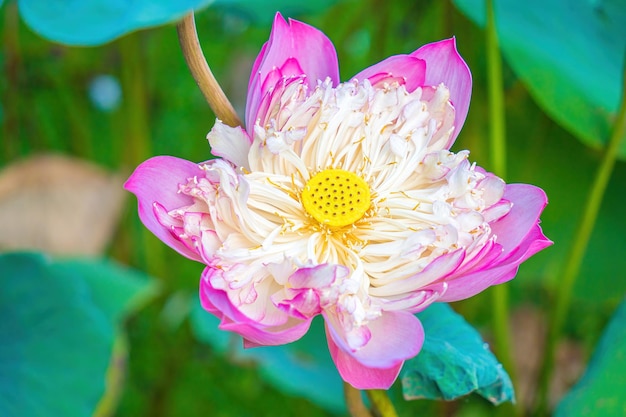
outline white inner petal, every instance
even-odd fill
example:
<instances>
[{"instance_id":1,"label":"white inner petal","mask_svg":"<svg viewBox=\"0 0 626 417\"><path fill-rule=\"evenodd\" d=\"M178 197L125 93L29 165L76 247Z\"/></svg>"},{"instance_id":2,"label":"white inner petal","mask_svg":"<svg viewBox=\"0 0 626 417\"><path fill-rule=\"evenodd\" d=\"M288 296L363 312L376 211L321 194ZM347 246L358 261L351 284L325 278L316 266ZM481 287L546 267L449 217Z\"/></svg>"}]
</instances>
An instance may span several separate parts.
<instances>
[{"instance_id":1,"label":"white inner petal","mask_svg":"<svg viewBox=\"0 0 626 417\"><path fill-rule=\"evenodd\" d=\"M204 166L207 178L193 178L180 191L195 198L195 205L170 212L172 230L185 229L180 237L191 243L210 233L209 247L201 249L211 265L225 270L220 279L227 280L231 301L246 308L251 317L276 317L276 307L266 301L260 302L260 288L280 295L287 284L287 276L299 267L329 263L344 265L352 271L340 289L334 311L347 332L366 324L383 310L416 308L431 296L420 289L483 254L480 249L494 240L489 223L507 214L511 205L502 200L505 182L469 164L467 152L452 153L448 150L454 125L454 113L446 86L424 87L408 93L404 86L395 84L376 89L367 82L352 81L333 87L328 79L309 92L303 82L292 82L281 90L282 97L270 98L269 113L255 127L246 167L235 167L223 161L211 161ZM318 172L331 168L342 169L359 175L370 186L373 207L362 219L349 226L334 229L317 223L302 206L300 193L307 181Z\"/></svg>"}]
</instances>

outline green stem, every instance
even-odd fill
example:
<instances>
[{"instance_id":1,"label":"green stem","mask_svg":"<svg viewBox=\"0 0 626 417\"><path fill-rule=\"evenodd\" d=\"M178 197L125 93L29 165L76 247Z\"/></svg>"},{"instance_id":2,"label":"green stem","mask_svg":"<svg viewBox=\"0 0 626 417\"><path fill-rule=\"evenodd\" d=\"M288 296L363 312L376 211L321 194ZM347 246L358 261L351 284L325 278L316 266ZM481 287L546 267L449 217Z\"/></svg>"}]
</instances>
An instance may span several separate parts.
<instances>
[{"instance_id":1,"label":"green stem","mask_svg":"<svg viewBox=\"0 0 626 417\"><path fill-rule=\"evenodd\" d=\"M558 339L571 303L572 291L577 277L601 206L602 201L612 173L621 143L626 135L626 61L625 63L622 92L622 100L609 142L597 172L584 208L583 214L567 258L568 262L565 266L559 281L559 290L556 294L555 305L551 318L547 341L541 371L537 407L537 414L542 415L547 414L548 404L548 391L553 369L555 352Z\"/></svg>"},{"instance_id":2,"label":"green stem","mask_svg":"<svg viewBox=\"0 0 626 417\"><path fill-rule=\"evenodd\" d=\"M4 30L3 36L4 56L4 93L2 99L2 118L3 150L0 157L0 164L3 162L8 162L18 156L20 136L19 115L21 101L19 91L19 77L21 69L21 57L19 35L19 17L18 13L17 2L9 2L5 7Z\"/></svg>"},{"instance_id":3,"label":"green stem","mask_svg":"<svg viewBox=\"0 0 626 417\"><path fill-rule=\"evenodd\" d=\"M443 1L442 4L443 11L442 12L442 20L440 36L439 38L442 39L451 37L454 33L453 24L453 8L452 1Z\"/></svg>"},{"instance_id":4,"label":"green stem","mask_svg":"<svg viewBox=\"0 0 626 417\"><path fill-rule=\"evenodd\" d=\"M371 43L372 42L369 55L369 62L379 62L383 57L387 56L385 52L387 41L387 36L389 32L390 9L390 2L381 0L373 0L371 4L372 9L377 11L373 14L374 24L374 32Z\"/></svg>"},{"instance_id":5,"label":"green stem","mask_svg":"<svg viewBox=\"0 0 626 417\"><path fill-rule=\"evenodd\" d=\"M120 52L122 60L122 72L121 80L124 98L125 134L119 147L125 150L121 153L126 157L125 164L134 167L152 154L151 148L148 104L148 92L146 86L146 76L140 42L139 33L134 33L124 37L120 41ZM156 277L164 277L167 273L167 265L164 261L164 246L145 227L141 226L139 221L137 217L132 221L135 225L133 237L135 251L134 255L136 263L141 269Z\"/></svg>"},{"instance_id":6,"label":"green stem","mask_svg":"<svg viewBox=\"0 0 626 417\"><path fill-rule=\"evenodd\" d=\"M383 390L367 390L366 392L373 406L377 413L381 417L399 417L388 395L387 391Z\"/></svg>"},{"instance_id":7,"label":"green stem","mask_svg":"<svg viewBox=\"0 0 626 417\"><path fill-rule=\"evenodd\" d=\"M150 134L148 115L147 96L145 74L143 67L144 62L140 44L139 33L133 33L121 39L119 43L122 63L121 83L124 96L124 108L126 132L121 148L125 150L123 154L126 158L125 163L131 166L135 166L151 155Z\"/></svg>"},{"instance_id":8,"label":"green stem","mask_svg":"<svg viewBox=\"0 0 626 417\"><path fill-rule=\"evenodd\" d=\"M344 394L348 411L351 417L372 417L372 415L366 406L364 405L361 393L361 391L353 387L349 383L344 382Z\"/></svg>"},{"instance_id":9,"label":"green stem","mask_svg":"<svg viewBox=\"0 0 626 417\"><path fill-rule=\"evenodd\" d=\"M496 174L502 177L506 177L506 134L505 111L502 71L502 65L493 6L493 0L488 0L487 5L487 25L486 38L487 56L488 88L490 123L490 151L492 168Z\"/></svg>"},{"instance_id":10,"label":"green stem","mask_svg":"<svg viewBox=\"0 0 626 417\"><path fill-rule=\"evenodd\" d=\"M487 57L490 136L490 147L491 165L494 172L501 177L506 177L506 140L505 110L502 73L502 66L493 6L493 0L487 0L487 24L486 35ZM515 370L512 358L509 325L509 288L504 285L498 285L491 289L493 297L493 327L496 351L504 367L509 373L511 378L515 383Z\"/></svg>"},{"instance_id":11,"label":"green stem","mask_svg":"<svg viewBox=\"0 0 626 417\"><path fill-rule=\"evenodd\" d=\"M58 101L58 105L64 109L66 116L66 120L70 127L71 136L70 139L70 148L72 153L86 159L94 160L96 156L93 149L93 134L90 122L90 115L84 99L79 98L72 83L69 79L71 75L67 61L72 55L68 54L59 72L55 72L50 75L50 79L56 92L56 97Z\"/></svg>"}]
</instances>

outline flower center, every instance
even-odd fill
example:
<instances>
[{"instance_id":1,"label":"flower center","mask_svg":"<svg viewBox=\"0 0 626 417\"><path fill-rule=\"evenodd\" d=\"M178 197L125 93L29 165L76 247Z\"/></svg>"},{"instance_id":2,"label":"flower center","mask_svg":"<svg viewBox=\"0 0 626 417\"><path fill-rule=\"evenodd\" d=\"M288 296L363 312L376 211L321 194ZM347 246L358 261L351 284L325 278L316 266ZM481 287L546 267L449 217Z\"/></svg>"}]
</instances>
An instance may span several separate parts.
<instances>
[{"instance_id":1,"label":"flower center","mask_svg":"<svg viewBox=\"0 0 626 417\"><path fill-rule=\"evenodd\" d=\"M323 224L333 227L340 227L350 225L362 218L371 206L371 199L369 186L363 179L351 172L340 169L326 169L313 176L306 184L301 195L301 200L304 208L314 219Z\"/></svg>"}]
</instances>

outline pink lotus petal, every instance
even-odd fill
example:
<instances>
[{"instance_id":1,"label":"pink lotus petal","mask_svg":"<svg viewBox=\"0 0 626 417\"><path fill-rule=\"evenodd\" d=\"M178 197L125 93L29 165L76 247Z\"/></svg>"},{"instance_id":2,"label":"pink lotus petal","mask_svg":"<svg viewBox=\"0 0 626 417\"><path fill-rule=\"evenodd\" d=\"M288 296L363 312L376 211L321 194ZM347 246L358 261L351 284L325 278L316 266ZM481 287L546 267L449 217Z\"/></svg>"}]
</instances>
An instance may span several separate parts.
<instances>
[{"instance_id":1,"label":"pink lotus petal","mask_svg":"<svg viewBox=\"0 0 626 417\"><path fill-rule=\"evenodd\" d=\"M285 21L281 14L277 12L270 37L262 49L253 66L249 85L246 112L246 129L251 135L255 121L259 117L258 112L259 103L266 92L261 87L265 82L267 75L275 68L281 68L283 77L306 75L306 81L310 88L314 88L319 80L324 80L329 76L334 85L339 82L339 75L337 58L334 46L330 40L319 30L301 22L293 20ZM299 65L283 66L290 59Z\"/></svg>"},{"instance_id":2,"label":"pink lotus petal","mask_svg":"<svg viewBox=\"0 0 626 417\"><path fill-rule=\"evenodd\" d=\"M342 266L327 264L323 264L312 267L302 267L295 271L288 279L288 283L287 288L279 293L272 296L272 300L279 309L292 316L303 319L309 319L321 313L322 311L320 292L330 287L336 281L337 277L344 277L349 273L348 269ZM274 299L276 295L280 295L282 299L278 298Z\"/></svg>"},{"instance_id":3,"label":"pink lotus petal","mask_svg":"<svg viewBox=\"0 0 626 417\"><path fill-rule=\"evenodd\" d=\"M277 85L288 80L299 79L306 79L306 75L300 65L296 58L291 57L286 59L282 65L273 67L271 71L268 72L261 85L261 91L264 93L268 93Z\"/></svg>"},{"instance_id":4,"label":"pink lotus petal","mask_svg":"<svg viewBox=\"0 0 626 417\"><path fill-rule=\"evenodd\" d=\"M362 71L352 78L361 81L368 79L373 86L381 85L386 82L399 81L401 85L405 85L407 91L412 92L417 88L424 85L426 69L426 62L421 59L408 55L397 55L388 58Z\"/></svg>"},{"instance_id":5,"label":"pink lotus petal","mask_svg":"<svg viewBox=\"0 0 626 417\"><path fill-rule=\"evenodd\" d=\"M502 246L490 239L477 253L475 253L471 259L465 261L461 267L454 272L454 276L460 276L464 274L469 273L477 268L486 269L498 263L495 261L502 257Z\"/></svg>"},{"instance_id":6,"label":"pink lotus petal","mask_svg":"<svg viewBox=\"0 0 626 417\"><path fill-rule=\"evenodd\" d=\"M490 286L505 282L515 277L520 264L531 256L551 243L546 244L540 239L529 240L527 245L522 246L515 252L515 256L511 256L503 262L494 267L487 269L478 269L460 277L448 280L448 289L444 295L437 301L446 302L450 302L462 300L473 296L481 292ZM533 229L533 235L538 238L543 235L538 227Z\"/></svg>"},{"instance_id":7,"label":"pink lotus petal","mask_svg":"<svg viewBox=\"0 0 626 417\"><path fill-rule=\"evenodd\" d=\"M191 197L178 193L179 185L187 182L188 178L204 175L198 165L189 161L169 156L160 156L149 159L138 166L126 182L123 187L137 196L139 208L139 216L144 225L162 241L186 257L197 261L201 261L200 255L173 236L169 229L160 224L155 215L154 206L157 202L167 210L171 210L193 204L193 200Z\"/></svg>"},{"instance_id":8,"label":"pink lotus petal","mask_svg":"<svg viewBox=\"0 0 626 417\"><path fill-rule=\"evenodd\" d=\"M479 263L469 271L464 271L463 276L453 277L447 281L449 285L448 289L440 301L450 302L468 298L482 291L490 286L508 281L514 277L521 263L536 253L552 244L550 240L545 237L539 225L539 216L547 203L547 199L544 192L537 187L524 184L511 184L506 187L504 198L514 203L511 210L505 217L492 224L492 232L498 237L497 243L502 246L502 253L499 258L487 265Z\"/></svg>"},{"instance_id":9,"label":"pink lotus petal","mask_svg":"<svg viewBox=\"0 0 626 417\"><path fill-rule=\"evenodd\" d=\"M355 351L351 349L344 338L333 324L334 320L326 312L324 316L327 324L327 336L330 336L339 349L366 367L381 369L391 368L404 361L417 355L421 349L424 338L424 330L418 318L407 311L393 311L384 313L381 317L367 324L371 337L365 346ZM339 366L338 361L334 358L337 365Z\"/></svg>"},{"instance_id":10,"label":"pink lotus petal","mask_svg":"<svg viewBox=\"0 0 626 417\"><path fill-rule=\"evenodd\" d=\"M279 114L281 109L280 106L280 101L285 90L294 83L303 84L306 78L304 75L300 77L281 78L270 88L266 90L264 94L260 99L257 112L259 124L263 126L267 125L272 118L280 117ZM280 69L276 69L271 73L278 73Z\"/></svg>"},{"instance_id":11,"label":"pink lotus petal","mask_svg":"<svg viewBox=\"0 0 626 417\"><path fill-rule=\"evenodd\" d=\"M327 264L323 264L315 266L299 268L289 277L288 281L291 287L299 289L308 288L320 289L323 288L328 287L338 278L345 278L349 273L349 269L341 265Z\"/></svg>"},{"instance_id":12,"label":"pink lotus petal","mask_svg":"<svg viewBox=\"0 0 626 417\"><path fill-rule=\"evenodd\" d=\"M309 329L312 319L295 322L290 327L276 328L266 328L258 327L252 322L249 323L235 322L224 316L219 327L222 330L230 331L241 335L244 339L244 347L249 348L263 346L272 346L281 345L293 342L300 339Z\"/></svg>"},{"instance_id":13,"label":"pink lotus petal","mask_svg":"<svg viewBox=\"0 0 626 417\"><path fill-rule=\"evenodd\" d=\"M293 297L287 300L280 301L276 303L277 308L278 308L291 316L303 319L308 319L320 314L322 310L319 296L315 290L310 288L308 289L301 289L290 291Z\"/></svg>"},{"instance_id":14,"label":"pink lotus petal","mask_svg":"<svg viewBox=\"0 0 626 417\"><path fill-rule=\"evenodd\" d=\"M246 316L231 302L226 292L215 288L210 283L210 277L216 270L208 266L204 271L201 279L199 292L201 303L204 309L213 314L221 320L220 329L231 331L241 335L246 341L246 347L273 345L279 345L292 342L302 337L308 330L311 320L297 320L293 319L281 326L266 326Z\"/></svg>"},{"instance_id":15,"label":"pink lotus petal","mask_svg":"<svg viewBox=\"0 0 626 417\"><path fill-rule=\"evenodd\" d=\"M497 242L503 246L503 251L505 254L511 252L522 243L531 229L538 224L540 215L547 204L547 197L544 191L537 187L526 184L507 184L503 198L512 202L513 206L509 214L492 224L492 232L499 237ZM542 235L547 245L543 247L549 246L552 242Z\"/></svg>"},{"instance_id":16,"label":"pink lotus petal","mask_svg":"<svg viewBox=\"0 0 626 417\"><path fill-rule=\"evenodd\" d=\"M404 310L414 314L424 310L433 303L439 301L441 295L446 292L448 284L442 280L423 288L429 288L426 290L421 289L405 295L385 298L380 300L383 310L388 311L393 311Z\"/></svg>"},{"instance_id":17,"label":"pink lotus petal","mask_svg":"<svg viewBox=\"0 0 626 417\"><path fill-rule=\"evenodd\" d=\"M357 389L388 389L396 379L402 368L403 360L387 368L374 368L366 366L338 347L329 331L328 325L326 327L326 338L330 355L333 359L341 377L345 381Z\"/></svg>"},{"instance_id":18,"label":"pink lotus petal","mask_svg":"<svg viewBox=\"0 0 626 417\"><path fill-rule=\"evenodd\" d=\"M472 85L472 80L470 71L465 62L460 56L457 51L455 38L445 40L428 44L423 46L410 55L422 59L426 62L425 85L436 86L442 83L450 90L450 99L455 109L455 130L451 138L452 142L458 135L464 123L469 109Z\"/></svg>"},{"instance_id":19,"label":"pink lotus petal","mask_svg":"<svg viewBox=\"0 0 626 417\"><path fill-rule=\"evenodd\" d=\"M553 242L545 236L540 226L538 225L533 226L527 235L525 236L524 243L517 247L516 250L511 253L510 258L515 259L519 259L518 264L525 261L540 251L554 244ZM500 279L495 282L498 283L506 282L508 280Z\"/></svg>"}]
</instances>

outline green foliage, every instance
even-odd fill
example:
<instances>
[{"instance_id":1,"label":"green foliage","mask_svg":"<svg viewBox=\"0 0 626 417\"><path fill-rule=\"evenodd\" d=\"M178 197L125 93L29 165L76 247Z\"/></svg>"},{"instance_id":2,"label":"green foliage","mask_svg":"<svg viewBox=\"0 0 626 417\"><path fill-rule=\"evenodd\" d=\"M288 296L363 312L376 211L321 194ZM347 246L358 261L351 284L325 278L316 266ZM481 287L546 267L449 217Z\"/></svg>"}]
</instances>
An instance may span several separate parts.
<instances>
[{"instance_id":1,"label":"green foliage","mask_svg":"<svg viewBox=\"0 0 626 417\"><path fill-rule=\"evenodd\" d=\"M585 373L581 379L563 399L559 404L555 413L555 417L576 417L591 416L618 417L626 415L626 398L623 393L626 386L626 301L623 301L615 313L596 348Z\"/></svg>"},{"instance_id":2,"label":"green foliage","mask_svg":"<svg viewBox=\"0 0 626 417\"><path fill-rule=\"evenodd\" d=\"M85 283L75 276L60 273L50 265L49 261L38 255L1 255L0 264L3 290L0 294L0 314L2 318L0 354L1 383L0 414L8 416L28 415L33 416L61 415L90 416L105 389L104 376L107 368L114 335L114 328L100 309L91 302L89 291Z\"/></svg>"},{"instance_id":3,"label":"green foliage","mask_svg":"<svg viewBox=\"0 0 626 417\"><path fill-rule=\"evenodd\" d=\"M215 0L210 6L217 7L239 16L251 22L259 24L271 24L276 12L279 11L286 16L292 16L307 13L317 13L325 11L335 3L342 0L318 0L310 2L296 2L292 0Z\"/></svg>"},{"instance_id":4,"label":"green foliage","mask_svg":"<svg viewBox=\"0 0 626 417\"><path fill-rule=\"evenodd\" d=\"M288 13L312 12L327 9L335 0L326 0L303 4L295 4L288 0L265 0L261 1L241 0L193 0L161 1L149 0L131 1L127 0L114 2L106 0L65 0L52 2L45 0L19 0L19 7L21 16L31 28L42 36L50 40L70 45L92 46L102 44L135 30L164 24L178 20L191 10L199 10L208 6L221 7L252 21L269 23L278 9Z\"/></svg>"},{"instance_id":5,"label":"green foliage","mask_svg":"<svg viewBox=\"0 0 626 417\"><path fill-rule=\"evenodd\" d=\"M252 361L230 361L219 349L210 347L197 336L195 325L190 326L188 321L173 327L168 320L164 320L165 312L170 309L171 303L168 299L160 298L151 303L139 314L131 318L128 323L128 340L132 348L126 385L116 416L136 416L156 417L204 415L214 417L260 417L264 416L281 417L301 416L312 417L329 417L334 415L302 397L285 395L266 382ZM206 325L207 330L228 339L231 335ZM187 311L191 305L191 298L197 299L197 295L187 295ZM209 313L197 311L205 316Z\"/></svg>"},{"instance_id":6,"label":"green foliage","mask_svg":"<svg viewBox=\"0 0 626 417\"><path fill-rule=\"evenodd\" d=\"M150 0L113 2L105 0L67 0L51 2L44 0L19 0L19 7L21 16L31 28L42 36L50 40L71 45L78 45L89 46L102 44L134 30L164 24L179 19L190 10L205 7L212 1L205 0L154 1Z\"/></svg>"},{"instance_id":7,"label":"green foliage","mask_svg":"<svg viewBox=\"0 0 626 417\"><path fill-rule=\"evenodd\" d=\"M475 392L496 405L506 401L513 401L514 397L513 387L509 376L498 362L476 330L446 304L436 303L417 315L424 326L426 336L422 351L414 358L406 362L401 373L403 392L405 399L435 399L452 400Z\"/></svg>"},{"instance_id":8,"label":"green foliage","mask_svg":"<svg viewBox=\"0 0 626 417\"><path fill-rule=\"evenodd\" d=\"M510 283L516 287L537 287L559 289L559 277L546 274L547 270L552 271L566 258L567 252L591 185L593 172L601 156L587 148L549 120L526 95L512 92L508 108L509 151L514 157L509 158L509 182L527 182L541 186L547 192L549 203L542 216L542 226L547 235L555 242L554 246L532 258L521 267L519 277ZM626 181L626 164L617 164L613 173L596 226L589 245L574 292L577 301L599 307L603 305L615 306L626 292L626 280L615 279L626 267L626 258L621 256L626 228L621 207L625 202L624 185ZM602 282L611 282L611 285L598 285Z\"/></svg>"},{"instance_id":9,"label":"green foliage","mask_svg":"<svg viewBox=\"0 0 626 417\"><path fill-rule=\"evenodd\" d=\"M500 0L494 2L497 29L504 56L515 72L525 83L533 96L544 110L559 123L587 144L599 148L607 142L619 106L626 45L626 2L619 0L592 1L580 0L566 2L557 0ZM484 0L454 0L460 10L476 23L484 28L486 12ZM623 142L620 154L622 158L626 158L626 141Z\"/></svg>"},{"instance_id":10,"label":"green foliage","mask_svg":"<svg viewBox=\"0 0 626 417\"><path fill-rule=\"evenodd\" d=\"M85 281L91 292L92 302L112 321L119 324L124 318L144 305L158 293L158 286L145 275L137 271L128 268L106 259L96 259L74 258L55 261L54 268L58 274L79 275L81 279Z\"/></svg>"},{"instance_id":11,"label":"green foliage","mask_svg":"<svg viewBox=\"0 0 626 417\"><path fill-rule=\"evenodd\" d=\"M138 273L133 273L110 262L78 260L55 261L34 253L0 254L0 271L2 290L0 294L0 340L0 416L43 416L56 415L91 416L105 390L105 378L120 320L140 299L145 297L152 291L146 278Z\"/></svg>"},{"instance_id":12,"label":"green foliage","mask_svg":"<svg viewBox=\"0 0 626 417\"><path fill-rule=\"evenodd\" d=\"M70 402L89 394L88 409L92 411L104 389L104 380L91 377L91 382L70 384L62 378L104 374L113 340L120 341L119 320L129 314L129 371L116 417L211 415L216 416L322 416L330 413L301 397L301 387L287 386L280 374L288 364L316 363L328 351L322 339L316 351L299 356L298 347L241 350L240 340L216 329L217 323L195 303L191 313L191 327L185 319L190 303L171 302L174 294L196 292L202 266L184 259L147 234L137 218L135 201L131 201L108 256L158 276L164 296L138 311L146 295L128 296L135 288L124 280L113 284L118 290L102 288L106 263L64 266L55 261L55 272L76 268L85 279L44 278L41 282L56 283L36 292L27 286L21 291L2 288L0 358L7 353L26 328L8 325L7 317L30 316L48 306L64 329L52 338L27 339L43 356L32 355L58 384L36 391L51 400ZM134 33L97 48L75 48L52 44L36 36L18 18L16 2L3 2L1 26L3 45L0 61L5 71L0 79L2 102L0 163L7 164L23 156L47 151L76 155L128 174L137 164L155 154L168 154L200 162L211 157L205 136L215 120L183 62L173 24ZM552 298L561 289L555 272L563 262L601 155L555 124L547 115L576 135L594 133L595 147L605 139L617 101L619 79L607 73L620 65L622 51L607 58L604 45L622 42L625 36L606 37L590 48L578 43L581 37L593 41L586 24L598 28L594 13L588 21L567 24L567 47L546 56L542 44L528 60L530 75L548 74L538 88L518 70L504 36L501 41L510 68L505 66L509 182L531 182L545 189L550 199L541 227L557 244L524 264L511 286L513 304L529 303L549 313ZM455 35L460 51L472 70L474 85L470 114L454 148L471 150L471 160L488 168L487 126L490 122L485 99L484 34L445 1L408 2L343 1L316 15L293 16L298 10L282 9L287 17L296 17L325 31L336 46L344 80L390 54L411 52L424 43ZM567 332L587 349L596 341L609 312L626 292L626 281L619 278L626 267L623 237L626 233L622 210L625 200L626 164L618 162L576 287L575 304L568 317ZM269 34L273 11L237 8L237 2L224 0L221 7L210 7L196 15L199 36L211 67L237 109L242 113L251 63ZM390 393L402 416L427 415L463 416L494 415L496 409L475 394L455 402L403 401L399 382ZM106 114L88 100L87 89L91 79L100 74L111 74L122 85L122 105ZM540 21L519 29L534 43L544 32L526 33L542 21L562 37L557 1L536 6ZM474 325L488 323L489 293L454 305ZM45 366L54 363L42 354L61 344L79 373ZM563 57L588 76L580 84L542 60ZM343 393L337 388L332 401L325 383L313 387L328 399L308 397L338 411L337 400ZM429 334L442 335L446 329L428 324L430 309L421 314L428 332L424 353L429 355ZM587 2L576 10L611 10L616 0ZM33 294L27 306L9 302L13 316L6 315L4 301L18 299L17 294ZM21 370L14 363L0 360L0 380ZM497 387L489 385L486 371L475 381L486 381L487 396L498 394ZM626 7L608 12L606 22L621 18ZM564 107L569 119L563 122L549 105ZM562 93L547 104L537 95ZM235 345L236 361L228 360L228 345ZM291 370L292 379L305 377L304 369ZM311 336L324 338L318 323ZM116 358L124 366L126 347ZM260 26L248 25L252 16L259 19ZM62 306L50 298L65 297ZM104 354L98 340L108 343ZM584 379L589 385L598 372ZM541 108L529 98L527 88ZM0 407L0 415L12 414ZM90 294L86 303L80 294ZM439 388L429 379L430 388Z\"/></svg>"},{"instance_id":13,"label":"green foliage","mask_svg":"<svg viewBox=\"0 0 626 417\"><path fill-rule=\"evenodd\" d=\"M218 329L219 319L203 310L197 300L192 308L191 322L195 333L200 340L211 345L217 351L228 356L234 362L251 361L256 364L265 379L279 389L287 393L304 397L333 412L345 412L345 402L343 396L342 381L333 363L327 348L323 321L320 316L314 320L307 334L297 341L286 345L254 348L244 350L241 337Z\"/></svg>"},{"instance_id":14,"label":"green foliage","mask_svg":"<svg viewBox=\"0 0 626 417\"><path fill-rule=\"evenodd\" d=\"M475 392L495 404L513 400L513 388L509 378L478 333L446 304L436 304L419 314L426 334L424 347L418 356L406 362L401 373L403 392L405 399L416 399L420 398L452 400ZM287 393L303 396L334 412L345 411L341 382L327 349L322 321L320 317L314 320L310 330L302 339L284 346L261 347L244 350L240 337L218 329L219 320L205 311L196 300L192 308L191 319L192 327L199 340L209 344L217 352L228 357L233 363L251 361L256 364L266 380Z\"/></svg>"}]
</instances>

